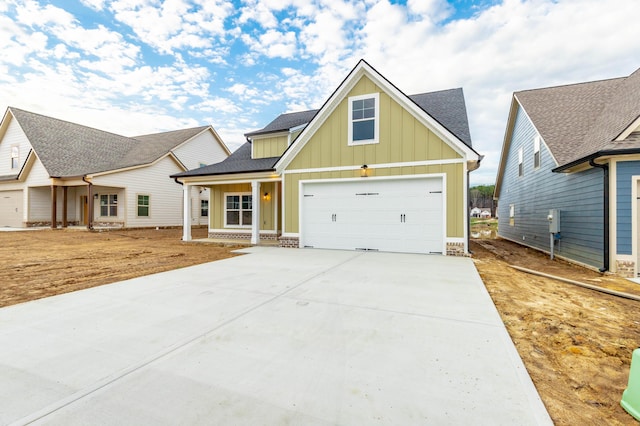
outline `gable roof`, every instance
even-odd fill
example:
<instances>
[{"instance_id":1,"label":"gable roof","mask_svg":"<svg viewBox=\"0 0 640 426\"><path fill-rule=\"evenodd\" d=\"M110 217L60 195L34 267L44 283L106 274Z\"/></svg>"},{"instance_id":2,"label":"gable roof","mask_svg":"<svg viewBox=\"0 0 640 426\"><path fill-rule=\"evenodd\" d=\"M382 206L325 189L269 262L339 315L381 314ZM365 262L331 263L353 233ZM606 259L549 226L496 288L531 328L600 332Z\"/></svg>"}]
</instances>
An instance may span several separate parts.
<instances>
[{"instance_id":1,"label":"gable roof","mask_svg":"<svg viewBox=\"0 0 640 426\"><path fill-rule=\"evenodd\" d=\"M465 121L468 144L427 111L417 102L406 95L371 66L362 58L315 115L299 136L287 149L275 165L277 171L281 172L303 148L310 138L361 78L365 76L370 79L398 103L454 149L466 158L478 165L482 157L472 148L468 130L468 122L466 118L466 111L454 114L457 118L448 125L456 124L460 130L463 126ZM426 105L431 104L436 111L443 112L444 105L435 100L454 95L462 95L462 89L454 89L450 91L434 92L433 98L428 94L416 95L417 100ZM464 106L464 100L462 96L462 103L453 103L458 106ZM447 114L440 114L440 120L447 116ZM459 118L464 114L464 119Z\"/></svg>"},{"instance_id":2,"label":"gable roof","mask_svg":"<svg viewBox=\"0 0 640 426\"><path fill-rule=\"evenodd\" d=\"M173 178L215 175L233 174L249 172L257 172L274 171L274 165L280 157L274 157L255 159L251 159L251 142L246 142L226 159L221 162L205 166L176 174L170 176Z\"/></svg>"},{"instance_id":3,"label":"gable roof","mask_svg":"<svg viewBox=\"0 0 640 426\"><path fill-rule=\"evenodd\" d=\"M584 162L590 156L604 150L613 151L635 147L640 148L638 144L629 145L616 140L625 130L637 120L640 115L640 69L626 77L516 92L514 98L527 114L535 127L542 137L560 167L575 163Z\"/></svg>"},{"instance_id":4,"label":"gable roof","mask_svg":"<svg viewBox=\"0 0 640 426\"><path fill-rule=\"evenodd\" d=\"M472 148L472 143L470 133L467 112L462 88L451 89L413 95L409 95L409 98L415 102L420 108L435 119L463 142L468 146Z\"/></svg>"},{"instance_id":5,"label":"gable roof","mask_svg":"<svg viewBox=\"0 0 640 426\"><path fill-rule=\"evenodd\" d=\"M280 115L266 126L262 129L246 133L245 136L248 137L277 132L288 131L293 128L309 123L318 111L317 109L298 112L286 113Z\"/></svg>"},{"instance_id":6,"label":"gable roof","mask_svg":"<svg viewBox=\"0 0 640 426\"><path fill-rule=\"evenodd\" d=\"M127 137L62 120L10 107L5 115L5 120L9 114L16 119L43 165L51 177L70 177L102 172L149 164L168 154L171 150L210 127L206 126L134 137Z\"/></svg>"}]
</instances>

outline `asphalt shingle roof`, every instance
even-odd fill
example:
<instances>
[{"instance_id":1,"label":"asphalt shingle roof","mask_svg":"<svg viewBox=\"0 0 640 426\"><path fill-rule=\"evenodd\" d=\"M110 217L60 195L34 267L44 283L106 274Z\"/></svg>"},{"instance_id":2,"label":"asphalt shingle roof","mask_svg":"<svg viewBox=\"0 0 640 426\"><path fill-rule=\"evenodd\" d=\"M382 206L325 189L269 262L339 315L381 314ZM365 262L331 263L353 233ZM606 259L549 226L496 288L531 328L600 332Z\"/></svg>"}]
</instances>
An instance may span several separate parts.
<instances>
[{"instance_id":1,"label":"asphalt shingle roof","mask_svg":"<svg viewBox=\"0 0 640 426\"><path fill-rule=\"evenodd\" d=\"M451 89L408 96L410 99L471 148L471 142L466 107L462 88ZM274 166L280 157L275 157L255 159L251 159L251 143L247 142L225 160L221 162L177 174L171 177L199 176L216 175L275 170ZM293 128L310 122L319 110L315 109L305 111L281 114L263 128L246 134L247 137L287 131Z\"/></svg>"},{"instance_id":2,"label":"asphalt shingle roof","mask_svg":"<svg viewBox=\"0 0 640 426\"><path fill-rule=\"evenodd\" d=\"M632 141L620 142L613 141L640 115L640 69L627 77L516 92L514 95L529 117L560 165L567 164L603 150L611 150L628 149Z\"/></svg>"},{"instance_id":3,"label":"asphalt shingle roof","mask_svg":"<svg viewBox=\"0 0 640 426\"><path fill-rule=\"evenodd\" d=\"M456 88L447 90L411 95L408 97L421 108L471 148L472 145L468 122L466 107L462 88ZM250 132L245 134L247 137L284 131L310 122L319 110L315 109L305 111L281 114L275 119L262 129Z\"/></svg>"},{"instance_id":4,"label":"asphalt shingle roof","mask_svg":"<svg viewBox=\"0 0 640 426\"><path fill-rule=\"evenodd\" d=\"M197 176L203 176L229 174L249 172L253 172L270 171L275 170L274 165L280 157L274 157L255 159L251 159L251 142L246 142L228 157L221 162L176 174L170 177Z\"/></svg>"},{"instance_id":5,"label":"asphalt shingle roof","mask_svg":"<svg viewBox=\"0 0 640 426\"><path fill-rule=\"evenodd\" d=\"M151 163L167 153L173 148L207 128L206 126L183 130L140 136L132 138L57 119L11 107L9 110L22 129L50 176L57 177L79 176Z\"/></svg>"}]
</instances>

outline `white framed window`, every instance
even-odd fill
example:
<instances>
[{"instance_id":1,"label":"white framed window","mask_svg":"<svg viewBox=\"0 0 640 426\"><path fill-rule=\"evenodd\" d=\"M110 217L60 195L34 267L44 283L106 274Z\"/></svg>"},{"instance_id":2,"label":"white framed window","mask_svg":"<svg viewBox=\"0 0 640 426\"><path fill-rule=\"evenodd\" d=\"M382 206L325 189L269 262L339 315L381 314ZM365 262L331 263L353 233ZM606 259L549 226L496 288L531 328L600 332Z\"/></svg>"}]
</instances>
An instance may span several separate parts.
<instances>
[{"instance_id":1,"label":"white framed window","mask_svg":"<svg viewBox=\"0 0 640 426\"><path fill-rule=\"evenodd\" d=\"M541 163L540 150L540 136L536 136L535 138L534 136L534 168L539 168Z\"/></svg>"},{"instance_id":2,"label":"white framed window","mask_svg":"<svg viewBox=\"0 0 640 426\"><path fill-rule=\"evenodd\" d=\"M252 197L251 193L237 193L233 194L229 193L225 193L225 227L252 227Z\"/></svg>"},{"instance_id":3,"label":"white framed window","mask_svg":"<svg viewBox=\"0 0 640 426\"><path fill-rule=\"evenodd\" d=\"M349 127L348 132L348 145L372 144L379 142L379 93L349 97L348 100Z\"/></svg>"},{"instance_id":4,"label":"white framed window","mask_svg":"<svg viewBox=\"0 0 640 426\"><path fill-rule=\"evenodd\" d=\"M118 217L117 208L117 194L100 194L100 216L107 217Z\"/></svg>"},{"instance_id":5,"label":"white framed window","mask_svg":"<svg viewBox=\"0 0 640 426\"><path fill-rule=\"evenodd\" d=\"M150 217L150 196L145 194L138 194L137 197L137 217Z\"/></svg>"},{"instance_id":6,"label":"white framed window","mask_svg":"<svg viewBox=\"0 0 640 426\"><path fill-rule=\"evenodd\" d=\"M15 169L19 168L20 159L19 158L19 146L15 145L11 147L11 169Z\"/></svg>"},{"instance_id":7,"label":"white framed window","mask_svg":"<svg viewBox=\"0 0 640 426\"><path fill-rule=\"evenodd\" d=\"M518 176L522 177L524 174L523 152L523 149L521 146L518 152Z\"/></svg>"},{"instance_id":8,"label":"white framed window","mask_svg":"<svg viewBox=\"0 0 640 426\"><path fill-rule=\"evenodd\" d=\"M510 226L514 226L515 224L515 206L514 204L510 204L509 207L509 224Z\"/></svg>"},{"instance_id":9,"label":"white framed window","mask_svg":"<svg viewBox=\"0 0 640 426\"><path fill-rule=\"evenodd\" d=\"M200 213L201 217L208 217L209 209L209 201L207 200L201 200L200 203Z\"/></svg>"}]
</instances>

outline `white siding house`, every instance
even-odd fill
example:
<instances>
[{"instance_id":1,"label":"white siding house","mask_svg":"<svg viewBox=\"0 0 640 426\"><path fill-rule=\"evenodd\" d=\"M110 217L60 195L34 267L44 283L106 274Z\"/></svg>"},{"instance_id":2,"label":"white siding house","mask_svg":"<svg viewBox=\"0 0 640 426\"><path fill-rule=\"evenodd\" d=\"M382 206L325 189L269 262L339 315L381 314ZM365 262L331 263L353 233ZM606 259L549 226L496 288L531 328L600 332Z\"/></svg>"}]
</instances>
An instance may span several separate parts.
<instances>
[{"instance_id":1,"label":"white siding house","mask_svg":"<svg viewBox=\"0 0 640 426\"><path fill-rule=\"evenodd\" d=\"M213 128L208 126L134 137L130 138L9 107L0 124L0 226L11 227L85 225L89 227L96 225L127 227L154 227L177 226L183 224L183 188L169 176L201 165L224 160L230 152ZM194 225L207 224L207 217L202 215L202 203L208 204L208 191L192 186L191 191L192 217L190 222Z\"/></svg>"}]
</instances>

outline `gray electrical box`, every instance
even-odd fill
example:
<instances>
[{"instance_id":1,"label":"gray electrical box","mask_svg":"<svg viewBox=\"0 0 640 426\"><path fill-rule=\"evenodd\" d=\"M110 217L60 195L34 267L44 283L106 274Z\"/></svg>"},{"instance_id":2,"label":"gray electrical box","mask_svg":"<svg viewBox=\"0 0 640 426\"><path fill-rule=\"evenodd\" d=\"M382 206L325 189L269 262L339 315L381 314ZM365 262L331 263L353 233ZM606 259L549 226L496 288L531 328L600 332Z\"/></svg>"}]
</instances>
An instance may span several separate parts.
<instances>
[{"instance_id":1,"label":"gray electrical box","mask_svg":"<svg viewBox=\"0 0 640 426\"><path fill-rule=\"evenodd\" d=\"M560 210L558 209L550 209L549 213L547 218L549 222L549 232L555 234L560 232Z\"/></svg>"}]
</instances>

